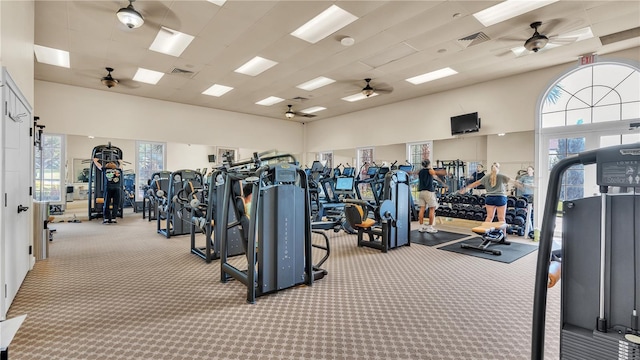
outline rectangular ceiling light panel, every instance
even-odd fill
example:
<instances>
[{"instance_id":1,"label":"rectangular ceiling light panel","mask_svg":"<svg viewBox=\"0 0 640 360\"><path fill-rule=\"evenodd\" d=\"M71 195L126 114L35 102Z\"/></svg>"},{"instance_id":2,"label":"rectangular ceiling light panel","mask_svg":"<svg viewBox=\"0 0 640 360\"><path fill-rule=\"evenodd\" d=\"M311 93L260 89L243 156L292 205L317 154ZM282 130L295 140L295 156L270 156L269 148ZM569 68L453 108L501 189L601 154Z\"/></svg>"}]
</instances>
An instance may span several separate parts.
<instances>
[{"instance_id":1,"label":"rectangular ceiling light panel","mask_svg":"<svg viewBox=\"0 0 640 360\"><path fill-rule=\"evenodd\" d=\"M327 108L319 106L314 106L300 111L301 113L310 114L324 110Z\"/></svg>"},{"instance_id":2,"label":"rectangular ceiling light panel","mask_svg":"<svg viewBox=\"0 0 640 360\"><path fill-rule=\"evenodd\" d=\"M405 80L415 85L424 83L457 74L458 72L448 67L442 69L427 73L410 78Z\"/></svg>"},{"instance_id":3,"label":"rectangular ceiling light panel","mask_svg":"<svg viewBox=\"0 0 640 360\"><path fill-rule=\"evenodd\" d=\"M312 91L319 88L330 84L335 82L335 80L325 77L322 76L306 82L295 87L308 91Z\"/></svg>"},{"instance_id":4,"label":"rectangular ceiling light panel","mask_svg":"<svg viewBox=\"0 0 640 360\"><path fill-rule=\"evenodd\" d=\"M279 97L271 96L267 98L266 98L255 103L255 104L260 105L266 106L270 106L281 102L285 100Z\"/></svg>"},{"instance_id":5,"label":"rectangular ceiling light panel","mask_svg":"<svg viewBox=\"0 0 640 360\"><path fill-rule=\"evenodd\" d=\"M226 1L227 0L206 0L221 7L223 6Z\"/></svg>"},{"instance_id":6,"label":"rectangular ceiling light panel","mask_svg":"<svg viewBox=\"0 0 640 360\"><path fill-rule=\"evenodd\" d=\"M170 29L163 26L159 31L155 39L149 48L150 50L173 56L179 57L186 48L187 48L194 38L194 36Z\"/></svg>"},{"instance_id":7,"label":"rectangular ceiling light panel","mask_svg":"<svg viewBox=\"0 0 640 360\"><path fill-rule=\"evenodd\" d=\"M342 100L350 102L353 102L369 98L379 95L375 92L368 97L361 93L359 93L342 98Z\"/></svg>"},{"instance_id":8,"label":"rectangular ceiling light panel","mask_svg":"<svg viewBox=\"0 0 640 360\"><path fill-rule=\"evenodd\" d=\"M257 56L252 59L237 69L236 68L235 72L251 76L256 76L274 66L278 64L277 62Z\"/></svg>"},{"instance_id":9,"label":"rectangular ceiling light panel","mask_svg":"<svg viewBox=\"0 0 640 360\"><path fill-rule=\"evenodd\" d=\"M34 45L34 50L36 58L38 62L62 67L70 68L69 52L62 50L46 47L38 45Z\"/></svg>"},{"instance_id":10,"label":"rectangular ceiling light panel","mask_svg":"<svg viewBox=\"0 0 640 360\"><path fill-rule=\"evenodd\" d=\"M486 27L490 26L542 7L558 1L559 0L544 0L540 1L534 0L507 0L486 9L473 14L474 17Z\"/></svg>"},{"instance_id":11,"label":"rectangular ceiling light panel","mask_svg":"<svg viewBox=\"0 0 640 360\"><path fill-rule=\"evenodd\" d=\"M313 44L323 39L353 22L359 18L335 5L333 5L295 30L291 35Z\"/></svg>"},{"instance_id":12,"label":"rectangular ceiling light panel","mask_svg":"<svg viewBox=\"0 0 640 360\"><path fill-rule=\"evenodd\" d=\"M202 94L212 96L219 97L223 95L232 90L233 90L233 87L226 86L217 84L215 84L209 88L202 93Z\"/></svg>"},{"instance_id":13,"label":"rectangular ceiling light panel","mask_svg":"<svg viewBox=\"0 0 640 360\"><path fill-rule=\"evenodd\" d=\"M134 81L136 81L154 85L156 85L160 79L164 76L164 73L162 72L155 71L142 68L139 68L133 78Z\"/></svg>"}]
</instances>

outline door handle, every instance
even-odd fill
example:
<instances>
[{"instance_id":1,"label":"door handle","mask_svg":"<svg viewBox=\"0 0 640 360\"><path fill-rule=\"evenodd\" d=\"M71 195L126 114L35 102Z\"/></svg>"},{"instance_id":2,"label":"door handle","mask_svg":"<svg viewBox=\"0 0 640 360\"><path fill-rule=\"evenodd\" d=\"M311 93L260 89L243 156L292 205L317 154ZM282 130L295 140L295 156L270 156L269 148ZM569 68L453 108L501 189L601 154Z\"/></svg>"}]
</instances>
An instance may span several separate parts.
<instances>
[{"instance_id":1,"label":"door handle","mask_svg":"<svg viewBox=\"0 0 640 360\"><path fill-rule=\"evenodd\" d=\"M26 211L30 208L29 207L21 206L23 205L18 205L18 207L17 212L20 213L24 211Z\"/></svg>"}]
</instances>

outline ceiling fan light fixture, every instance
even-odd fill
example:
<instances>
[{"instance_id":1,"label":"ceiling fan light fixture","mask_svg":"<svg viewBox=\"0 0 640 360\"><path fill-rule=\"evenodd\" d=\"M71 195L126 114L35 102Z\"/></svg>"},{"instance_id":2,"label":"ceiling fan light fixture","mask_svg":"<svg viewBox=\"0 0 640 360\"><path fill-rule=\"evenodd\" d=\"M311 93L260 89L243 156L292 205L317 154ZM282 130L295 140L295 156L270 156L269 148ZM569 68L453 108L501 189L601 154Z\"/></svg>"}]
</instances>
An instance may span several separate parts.
<instances>
[{"instance_id":1,"label":"ceiling fan light fixture","mask_svg":"<svg viewBox=\"0 0 640 360\"><path fill-rule=\"evenodd\" d=\"M117 13L116 13L118 20L129 28L132 29L138 28L144 24L144 19L140 13L134 8L131 0L128 6L124 8L119 9Z\"/></svg>"},{"instance_id":2,"label":"ceiling fan light fixture","mask_svg":"<svg viewBox=\"0 0 640 360\"><path fill-rule=\"evenodd\" d=\"M109 67L104 68L106 69L108 73L106 76L101 79L102 84L110 88L114 87L114 86L118 85L119 81L118 80L113 78L111 74L111 72L115 70L114 69Z\"/></svg>"},{"instance_id":3,"label":"ceiling fan light fixture","mask_svg":"<svg viewBox=\"0 0 640 360\"><path fill-rule=\"evenodd\" d=\"M288 105L288 111L285 112L285 116L287 119L291 119L295 117L295 113L292 110L292 105Z\"/></svg>"},{"instance_id":4,"label":"ceiling fan light fixture","mask_svg":"<svg viewBox=\"0 0 640 360\"><path fill-rule=\"evenodd\" d=\"M549 39L544 35L537 34L530 38L526 41L524 46L527 50L535 52L537 52L546 46L549 41Z\"/></svg>"},{"instance_id":5,"label":"ceiling fan light fixture","mask_svg":"<svg viewBox=\"0 0 640 360\"><path fill-rule=\"evenodd\" d=\"M366 85L361 91L361 92L364 96L369 97L374 94L375 91L374 90L370 85L371 78L368 78L366 80L365 78Z\"/></svg>"},{"instance_id":6,"label":"ceiling fan light fixture","mask_svg":"<svg viewBox=\"0 0 640 360\"><path fill-rule=\"evenodd\" d=\"M111 78L106 77L101 80L102 84L103 84L109 88L111 88L115 86L119 83L118 80Z\"/></svg>"}]
</instances>

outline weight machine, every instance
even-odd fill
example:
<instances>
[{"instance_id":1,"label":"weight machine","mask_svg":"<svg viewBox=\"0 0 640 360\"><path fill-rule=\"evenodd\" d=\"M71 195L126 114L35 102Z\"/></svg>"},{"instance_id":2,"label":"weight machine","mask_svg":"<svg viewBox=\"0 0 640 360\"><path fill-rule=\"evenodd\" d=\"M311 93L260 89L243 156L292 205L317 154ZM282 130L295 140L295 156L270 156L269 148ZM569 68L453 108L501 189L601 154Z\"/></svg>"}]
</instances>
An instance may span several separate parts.
<instances>
[{"instance_id":1,"label":"weight machine","mask_svg":"<svg viewBox=\"0 0 640 360\"><path fill-rule=\"evenodd\" d=\"M162 235L168 238L172 236L190 234L191 216L191 210L184 206L180 206L177 200L177 194L186 187L197 188L202 188L203 184L201 173L190 170L179 170L171 173L169 181L167 195L158 206L157 223L157 232Z\"/></svg>"},{"instance_id":2,"label":"weight machine","mask_svg":"<svg viewBox=\"0 0 640 360\"><path fill-rule=\"evenodd\" d=\"M637 312L640 305L640 220L640 185L632 184L633 193L609 194L609 187L628 188L627 173L640 174L640 143L635 143L589 151L561 160L551 170L540 235L535 284L531 354L533 360L543 359L547 287L558 280L550 276L550 260L555 222L563 175L573 165L596 165L597 180L602 195L563 202L563 230L561 267L562 279L561 283L560 359L596 360L607 359L640 359L640 332Z\"/></svg>"},{"instance_id":3,"label":"weight machine","mask_svg":"<svg viewBox=\"0 0 640 360\"><path fill-rule=\"evenodd\" d=\"M305 171L290 163L282 162L277 164L263 165L264 161L256 156L255 160L248 160L247 163L255 162L258 167L248 171L235 173L226 172L224 183L224 198L216 217L216 223L221 227L220 238L216 237L220 242L221 282L226 283L233 277L247 287L247 301L254 304L257 297L302 284L311 286L313 282L325 276L327 272L319 268L319 264L326 260L327 255L315 267L312 262L312 247L318 247L328 252L328 240L325 247L312 245L311 205L307 177ZM247 271L242 271L228 262L229 252L229 230L234 227L239 227L243 236L247 257ZM250 217L244 213L244 203L238 200L233 189L239 187L241 180L253 183ZM229 222L231 212L235 212L236 222ZM295 160L291 155L285 155Z\"/></svg>"},{"instance_id":4,"label":"weight machine","mask_svg":"<svg viewBox=\"0 0 640 360\"><path fill-rule=\"evenodd\" d=\"M100 145L93 148L90 163L91 161L88 188L89 201L88 202L88 219L91 220L95 218L103 218L104 197L104 188L106 184L104 184L102 174L93 161L96 157L103 166L109 162L115 162L120 168L120 162L123 157L123 153L121 149L108 143L108 145ZM117 217L123 218L123 200L124 196L120 196L121 202L118 204L111 205L117 207ZM122 187L122 183L119 185Z\"/></svg>"},{"instance_id":5,"label":"weight machine","mask_svg":"<svg viewBox=\"0 0 640 360\"><path fill-rule=\"evenodd\" d=\"M171 176L171 172L167 171L161 171L153 174L151 179L148 180L148 184L145 190L142 207L143 219L148 216L148 221L157 220L157 216L158 206L165 201L169 184L169 180Z\"/></svg>"},{"instance_id":6,"label":"weight machine","mask_svg":"<svg viewBox=\"0 0 640 360\"><path fill-rule=\"evenodd\" d=\"M447 174L446 178L444 179L446 184L448 185L448 191L452 193L457 191L465 186L466 176L465 178L466 170L466 165L464 161L458 159L454 160L436 160L436 168L440 168L445 170Z\"/></svg>"}]
</instances>

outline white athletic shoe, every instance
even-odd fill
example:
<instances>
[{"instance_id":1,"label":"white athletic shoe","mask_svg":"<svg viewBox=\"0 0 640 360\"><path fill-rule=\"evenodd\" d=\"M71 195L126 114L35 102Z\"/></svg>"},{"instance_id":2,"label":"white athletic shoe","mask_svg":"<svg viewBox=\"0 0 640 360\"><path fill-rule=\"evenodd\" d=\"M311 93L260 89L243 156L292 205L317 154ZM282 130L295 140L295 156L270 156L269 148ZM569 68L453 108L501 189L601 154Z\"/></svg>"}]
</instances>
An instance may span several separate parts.
<instances>
[{"instance_id":1,"label":"white athletic shoe","mask_svg":"<svg viewBox=\"0 0 640 360\"><path fill-rule=\"evenodd\" d=\"M432 225L428 225L426 231L430 233L436 233L439 231L432 226Z\"/></svg>"},{"instance_id":2,"label":"white athletic shoe","mask_svg":"<svg viewBox=\"0 0 640 360\"><path fill-rule=\"evenodd\" d=\"M428 226L423 225L417 230L421 233L427 232L428 230Z\"/></svg>"}]
</instances>

